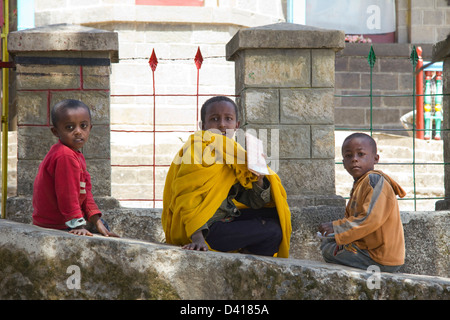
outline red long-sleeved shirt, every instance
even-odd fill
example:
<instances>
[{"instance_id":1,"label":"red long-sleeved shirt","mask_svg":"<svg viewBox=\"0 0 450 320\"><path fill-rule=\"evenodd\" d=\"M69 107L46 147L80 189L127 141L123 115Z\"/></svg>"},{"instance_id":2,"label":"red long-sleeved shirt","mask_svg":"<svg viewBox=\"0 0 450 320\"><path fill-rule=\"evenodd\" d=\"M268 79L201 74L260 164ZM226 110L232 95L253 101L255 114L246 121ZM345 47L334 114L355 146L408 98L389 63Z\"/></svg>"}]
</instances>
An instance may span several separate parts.
<instances>
[{"instance_id":1,"label":"red long-sleeved shirt","mask_svg":"<svg viewBox=\"0 0 450 320\"><path fill-rule=\"evenodd\" d=\"M90 176L87 170L85 159L82 153L73 150L59 142L52 146L50 150L40 165L34 184L33 199L33 224L43 227L58 229L67 229L65 222L82 217L88 220L93 214L101 214L93 198L91 190L92 186Z\"/></svg>"}]
</instances>

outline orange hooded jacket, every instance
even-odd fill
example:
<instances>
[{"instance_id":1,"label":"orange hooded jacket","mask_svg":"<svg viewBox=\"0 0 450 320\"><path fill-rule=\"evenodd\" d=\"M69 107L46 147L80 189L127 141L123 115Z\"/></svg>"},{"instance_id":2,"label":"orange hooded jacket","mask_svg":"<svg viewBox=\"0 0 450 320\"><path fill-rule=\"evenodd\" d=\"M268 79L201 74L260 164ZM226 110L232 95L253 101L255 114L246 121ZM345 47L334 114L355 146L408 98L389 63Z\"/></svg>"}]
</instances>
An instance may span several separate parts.
<instances>
[{"instance_id":1,"label":"orange hooded jacket","mask_svg":"<svg viewBox=\"0 0 450 320\"><path fill-rule=\"evenodd\" d=\"M403 227L400 217L397 195L403 198L406 194L404 190L392 179L381 171L374 170L368 172L355 182L345 212L345 218L333 221L336 243L339 245L354 243L358 248L367 250L373 260L383 265L395 266L404 264L405 251Z\"/></svg>"}]
</instances>

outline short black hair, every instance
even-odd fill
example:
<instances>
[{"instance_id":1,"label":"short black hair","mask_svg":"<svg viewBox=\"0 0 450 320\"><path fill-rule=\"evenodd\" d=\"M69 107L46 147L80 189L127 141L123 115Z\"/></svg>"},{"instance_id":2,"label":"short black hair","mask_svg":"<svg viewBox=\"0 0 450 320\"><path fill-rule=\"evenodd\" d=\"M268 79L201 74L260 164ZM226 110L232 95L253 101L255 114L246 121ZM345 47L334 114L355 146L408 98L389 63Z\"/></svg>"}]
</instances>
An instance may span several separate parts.
<instances>
[{"instance_id":1,"label":"short black hair","mask_svg":"<svg viewBox=\"0 0 450 320\"><path fill-rule=\"evenodd\" d=\"M88 111L89 117L91 120L91 115L90 108L85 104L82 101L73 99L66 99L59 102L54 105L51 111L51 117L52 125L56 127L56 123L57 124L59 120L58 115L60 111L67 109L71 109L84 108Z\"/></svg>"},{"instance_id":2,"label":"short black hair","mask_svg":"<svg viewBox=\"0 0 450 320\"><path fill-rule=\"evenodd\" d=\"M367 140L372 148L374 154L377 154L377 146L376 142L373 138L373 137L367 134L358 132L356 133L354 133L346 137L342 145L342 148L346 142L354 138L362 138Z\"/></svg>"},{"instance_id":3,"label":"short black hair","mask_svg":"<svg viewBox=\"0 0 450 320\"><path fill-rule=\"evenodd\" d=\"M235 102L231 99L225 96L215 96L205 101L201 108L201 120L203 124L205 121L206 114L207 108L210 105L216 102L225 101L231 103L234 107L236 115L236 121L240 120L239 119L238 108Z\"/></svg>"}]
</instances>

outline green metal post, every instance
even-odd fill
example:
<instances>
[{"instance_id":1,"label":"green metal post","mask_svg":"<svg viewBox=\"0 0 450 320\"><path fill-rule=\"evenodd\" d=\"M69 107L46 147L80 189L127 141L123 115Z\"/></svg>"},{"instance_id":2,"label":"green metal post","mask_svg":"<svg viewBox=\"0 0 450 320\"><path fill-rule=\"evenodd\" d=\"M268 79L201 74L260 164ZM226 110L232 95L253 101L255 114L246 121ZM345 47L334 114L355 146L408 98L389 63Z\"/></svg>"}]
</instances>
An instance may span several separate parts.
<instances>
[{"instance_id":1,"label":"green metal post","mask_svg":"<svg viewBox=\"0 0 450 320\"><path fill-rule=\"evenodd\" d=\"M372 137L373 131L373 82L372 80L373 70L376 60L376 56L373 49L373 46L371 46L369 54L367 59L370 67L370 133Z\"/></svg>"}]
</instances>

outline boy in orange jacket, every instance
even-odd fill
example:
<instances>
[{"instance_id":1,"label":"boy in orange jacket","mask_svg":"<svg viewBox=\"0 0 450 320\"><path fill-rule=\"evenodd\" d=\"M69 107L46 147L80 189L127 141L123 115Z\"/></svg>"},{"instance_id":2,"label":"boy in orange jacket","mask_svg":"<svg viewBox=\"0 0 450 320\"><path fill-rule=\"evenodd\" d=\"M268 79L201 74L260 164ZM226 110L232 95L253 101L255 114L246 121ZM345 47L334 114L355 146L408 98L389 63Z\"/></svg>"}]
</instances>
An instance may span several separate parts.
<instances>
[{"instance_id":1,"label":"boy in orange jacket","mask_svg":"<svg viewBox=\"0 0 450 320\"><path fill-rule=\"evenodd\" d=\"M335 221L324 223L319 226L319 232L325 237L321 245L322 254L326 262L341 264L366 270L370 265L376 265L384 272L397 272L404 263L405 252L403 226L400 217L398 202L396 196L404 197L406 193L395 181L381 171L374 170L374 166L379 160L376 143L371 136L361 133L356 133L347 137L343 143L342 150L344 168L352 175L355 180L346 209L344 218Z\"/></svg>"}]
</instances>

